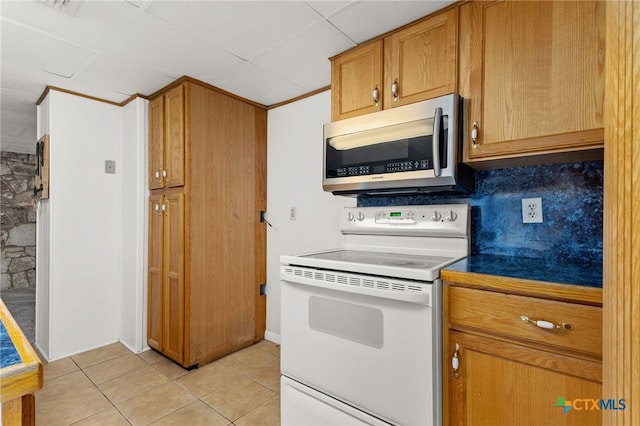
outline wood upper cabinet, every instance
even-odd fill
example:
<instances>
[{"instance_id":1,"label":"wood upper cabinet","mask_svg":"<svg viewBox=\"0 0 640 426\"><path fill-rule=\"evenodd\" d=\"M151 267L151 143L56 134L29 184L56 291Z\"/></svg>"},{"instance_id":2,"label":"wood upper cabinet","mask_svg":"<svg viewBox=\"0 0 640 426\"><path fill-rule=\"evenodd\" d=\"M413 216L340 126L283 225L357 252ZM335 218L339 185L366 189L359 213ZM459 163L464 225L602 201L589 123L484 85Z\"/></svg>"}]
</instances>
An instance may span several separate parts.
<instances>
[{"instance_id":1,"label":"wood upper cabinet","mask_svg":"<svg viewBox=\"0 0 640 426\"><path fill-rule=\"evenodd\" d=\"M525 1L478 2L466 3L460 7L460 71L459 92L466 102L465 145L465 158L467 162L603 148L603 125L605 29L605 4L600 1L539 2ZM477 137L474 143L471 137L475 122Z\"/></svg>"},{"instance_id":2,"label":"wood upper cabinet","mask_svg":"<svg viewBox=\"0 0 640 426\"><path fill-rule=\"evenodd\" d=\"M443 381L445 424L460 425L516 424L521 425L601 425L601 411L584 409L591 406L591 402L582 400L600 400L602 396L602 307L516 295L461 286L447 281L444 293L445 327L445 344ZM542 328L523 320L522 315L533 321L544 320L562 327L555 329ZM557 406L560 397L576 407L564 414L564 406Z\"/></svg>"},{"instance_id":3,"label":"wood upper cabinet","mask_svg":"<svg viewBox=\"0 0 640 426\"><path fill-rule=\"evenodd\" d=\"M151 100L149 106L149 189L157 189L184 186L185 180L185 85L181 84L168 91L164 94Z\"/></svg>"},{"instance_id":4,"label":"wood upper cabinet","mask_svg":"<svg viewBox=\"0 0 640 426\"><path fill-rule=\"evenodd\" d=\"M457 79L457 31L458 11L456 7L445 12L433 16L407 28L394 33L384 39L384 82L385 92L384 97L384 109L407 104L448 94L455 92Z\"/></svg>"},{"instance_id":5,"label":"wood upper cabinet","mask_svg":"<svg viewBox=\"0 0 640 426\"><path fill-rule=\"evenodd\" d=\"M376 111L419 101L455 92L457 81L456 61L457 55L457 31L458 11L456 7L427 18L403 28L382 39L378 39L352 49L332 58L332 120L335 121Z\"/></svg>"},{"instance_id":6,"label":"wood upper cabinet","mask_svg":"<svg viewBox=\"0 0 640 426\"><path fill-rule=\"evenodd\" d=\"M332 60L332 121L338 120L377 111L382 109L383 86L382 81L382 69L383 65L382 56L382 39L358 47L340 55Z\"/></svg>"}]
</instances>

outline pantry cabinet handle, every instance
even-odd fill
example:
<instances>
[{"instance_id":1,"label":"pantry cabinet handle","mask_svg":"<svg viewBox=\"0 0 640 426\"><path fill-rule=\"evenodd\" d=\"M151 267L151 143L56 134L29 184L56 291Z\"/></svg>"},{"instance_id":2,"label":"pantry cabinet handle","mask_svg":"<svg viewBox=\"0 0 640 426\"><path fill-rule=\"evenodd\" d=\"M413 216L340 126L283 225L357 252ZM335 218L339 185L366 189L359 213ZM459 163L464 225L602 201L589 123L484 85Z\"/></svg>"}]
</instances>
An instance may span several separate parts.
<instances>
[{"instance_id":1,"label":"pantry cabinet handle","mask_svg":"<svg viewBox=\"0 0 640 426\"><path fill-rule=\"evenodd\" d=\"M455 350L451 361L452 365L453 373L455 379L459 378L459 363L458 352L460 348L459 344L457 342L455 345Z\"/></svg>"},{"instance_id":2,"label":"pantry cabinet handle","mask_svg":"<svg viewBox=\"0 0 640 426\"><path fill-rule=\"evenodd\" d=\"M398 92L399 88L398 80L396 78L393 83L391 87L391 93L393 97L394 102L396 102L397 101L399 96Z\"/></svg>"},{"instance_id":3,"label":"pantry cabinet handle","mask_svg":"<svg viewBox=\"0 0 640 426\"><path fill-rule=\"evenodd\" d=\"M563 329L569 331L573 331L574 329L573 325L569 323L561 323L555 324L551 322L543 320L534 320L530 319L526 316L522 315L521 318L522 321L532 324L540 328L547 329Z\"/></svg>"},{"instance_id":4,"label":"pantry cabinet handle","mask_svg":"<svg viewBox=\"0 0 640 426\"><path fill-rule=\"evenodd\" d=\"M474 121L472 127L471 134L471 138L473 145L473 149L477 149L478 146L477 141L479 128L478 127L479 125L477 121Z\"/></svg>"},{"instance_id":5,"label":"pantry cabinet handle","mask_svg":"<svg viewBox=\"0 0 640 426\"><path fill-rule=\"evenodd\" d=\"M161 211L165 213L166 216L168 209L168 208L166 204L167 203L163 203L161 209L163 210Z\"/></svg>"},{"instance_id":6,"label":"pantry cabinet handle","mask_svg":"<svg viewBox=\"0 0 640 426\"><path fill-rule=\"evenodd\" d=\"M379 90L377 85L373 90L372 96L375 106L378 106L379 102Z\"/></svg>"}]
</instances>

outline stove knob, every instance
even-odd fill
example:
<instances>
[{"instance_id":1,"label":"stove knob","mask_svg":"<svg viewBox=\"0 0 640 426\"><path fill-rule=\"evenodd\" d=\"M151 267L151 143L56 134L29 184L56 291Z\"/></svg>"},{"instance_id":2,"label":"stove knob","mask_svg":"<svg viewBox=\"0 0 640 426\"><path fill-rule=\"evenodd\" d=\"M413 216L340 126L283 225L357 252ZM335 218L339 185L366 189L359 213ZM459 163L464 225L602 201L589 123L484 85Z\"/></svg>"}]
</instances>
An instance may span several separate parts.
<instances>
[{"instance_id":1,"label":"stove knob","mask_svg":"<svg viewBox=\"0 0 640 426\"><path fill-rule=\"evenodd\" d=\"M448 213L450 214L444 219L450 222L454 222L457 218L457 214L453 211L452 210Z\"/></svg>"},{"instance_id":2,"label":"stove knob","mask_svg":"<svg viewBox=\"0 0 640 426\"><path fill-rule=\"evenodd\" d=\"M349 221L354 221L355 218L353 213L352 212L348 212L347 219Z\"/></svg>"},{"instance_id":3,"label":"stove knob","mask_svg":"<svg viewBox=\"0 0 640 426\"><path fill-rule=\"evenodd\" d=\"M439 212L434 210L434 214L431 216L431 220L435 222L440 221L440 220L442 216Z\"/></svg>"},{"instance_id":4,"label":"stove knob","mask_svg":"<svg viewBox=\"0 0 640 426\"><path fill-rule=\"evenodd\" d=\"M363 221L365 217L364 213L360 212L359 212L357 217L358 221Z\"/></svg>"}]
</instances>

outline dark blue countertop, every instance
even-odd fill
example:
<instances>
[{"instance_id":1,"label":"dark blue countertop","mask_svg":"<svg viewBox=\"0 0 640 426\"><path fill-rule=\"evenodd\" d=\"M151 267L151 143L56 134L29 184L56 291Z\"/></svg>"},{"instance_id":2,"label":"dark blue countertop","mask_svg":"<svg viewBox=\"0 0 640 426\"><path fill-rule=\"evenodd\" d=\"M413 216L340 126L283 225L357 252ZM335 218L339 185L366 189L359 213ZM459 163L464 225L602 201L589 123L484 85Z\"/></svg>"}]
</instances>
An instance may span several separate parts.
<instances>
[{"instance_id":1,"label":"dark blue countertop","mask_svg":"<svg viewBox=\"0 0 640 426\"><path fill-rule=\"evenodd\" d=\"M0 368L2 368L21 363L22 362L21 358L16 349L2 321L0 321Z\"/></svg>"},{"instance_id":2,"label":"dark blue countertop","mask_svg":"<svg viewBox=\"0 0 640 426\"><path fill-rule=\"evenodd\" d=\"M602 288L602 265L592 265L561 263L556 263L541 259L486 255L474 255L459 261L444 268L446 270L501 276L538 281L586 286L596 288Z\"/></svg>"}]
</instances>

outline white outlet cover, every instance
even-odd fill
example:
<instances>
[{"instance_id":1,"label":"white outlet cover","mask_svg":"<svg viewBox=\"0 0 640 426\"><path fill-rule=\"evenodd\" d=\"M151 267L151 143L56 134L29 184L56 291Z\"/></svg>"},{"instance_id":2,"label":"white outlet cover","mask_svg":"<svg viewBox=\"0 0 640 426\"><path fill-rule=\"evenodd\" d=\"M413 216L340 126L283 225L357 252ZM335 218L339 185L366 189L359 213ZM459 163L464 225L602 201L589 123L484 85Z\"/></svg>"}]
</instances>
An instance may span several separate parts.
<instances>
[{"instance_id":1,"label":"white outlet cover","mask_svg":"<svg viewBox=\"0 0 640 426\"><path fill-rule=\"evenodd\" d=\"M539 196L538 198L528 198L522 199L522 223L543 223L542 200Z\"/></svg>"}]
</instances>

